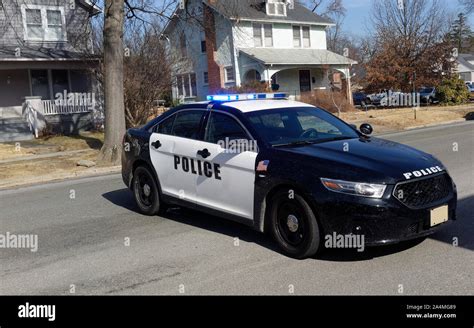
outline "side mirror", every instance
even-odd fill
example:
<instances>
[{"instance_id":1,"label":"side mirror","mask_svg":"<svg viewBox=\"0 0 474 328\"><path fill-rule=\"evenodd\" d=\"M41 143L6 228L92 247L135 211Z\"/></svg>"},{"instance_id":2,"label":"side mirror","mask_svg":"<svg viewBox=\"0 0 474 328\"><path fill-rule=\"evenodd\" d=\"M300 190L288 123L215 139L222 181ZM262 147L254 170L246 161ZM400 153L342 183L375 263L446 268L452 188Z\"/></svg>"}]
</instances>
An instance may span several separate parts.
<instances>
[{"instance_id":1,"label":"side mirror","mask_svg":"<svg viewBox=\"0 0 474 328\"><path fill-rule=\"evenodd\" d=\"M361 133L362 132L365 135L371 135L373 133L373 129L371 125L367 123L365 123L361 125L359 129Z\"/></svg>"}]
</instances>

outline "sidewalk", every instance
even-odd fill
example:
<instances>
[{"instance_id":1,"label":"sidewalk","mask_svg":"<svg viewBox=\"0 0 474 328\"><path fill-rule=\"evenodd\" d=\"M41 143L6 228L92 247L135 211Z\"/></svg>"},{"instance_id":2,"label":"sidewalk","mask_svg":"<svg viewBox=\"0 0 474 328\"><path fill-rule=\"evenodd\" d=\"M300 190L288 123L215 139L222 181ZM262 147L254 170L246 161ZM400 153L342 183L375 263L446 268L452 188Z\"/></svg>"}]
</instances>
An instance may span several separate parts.
<instances>
[{"instance_id":1,"label":"sidewalk","mask_svg":"<svg viewBox=\"0 0 474 328\"><path fill-rule=\"evenodd\" d=\"M0 160L0 164L15 163L15 162L28 161L34 160L41 159L56 157L72 155L83 153L90 151L89 149L84 149L86 150L80 150L66 151L49 153L34 155L19 157L4 160Z\"/></svg>"}]
</instances>

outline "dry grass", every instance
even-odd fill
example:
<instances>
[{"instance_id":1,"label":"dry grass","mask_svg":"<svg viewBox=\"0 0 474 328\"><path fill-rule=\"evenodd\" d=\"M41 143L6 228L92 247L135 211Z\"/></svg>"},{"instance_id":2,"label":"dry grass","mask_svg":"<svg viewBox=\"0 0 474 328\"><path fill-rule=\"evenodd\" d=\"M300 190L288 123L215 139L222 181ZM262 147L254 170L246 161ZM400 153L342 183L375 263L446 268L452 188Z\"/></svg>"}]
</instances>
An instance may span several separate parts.
<instances>
[{"instance_id":1,"label":"dry grass","mask_svg":"<svg viewBox=\"0 0 474 328\"><path fill-rule=\"evenodd\" d=\"M465 118L467 114L474 112L474 105L467 105L452 107L422 107L416 110L416 120L415 117L415 112L412 108L394 109L377 109L373 110L342 113L341 118L350 123L359 124L365 122L372 124L376 133L391 131L402 130L419 126L434 124L458 120Z\"/></svg>"},{"instance_id":2,"label":"dry grass","mask_svg":"<svg viewBox=\"0 0 474 328\"><path fill-rule=\"evenodd\" d=\"M0 185L9 181L21 178L21 180L26 182L30 179L36 178L39 176L54 173L54 174L67 173L72 173L87 170L87 168L77 166L77 162L82 159L94 161L97 156L98 152L97 150L91 150L80 154L50 158L40 159L32 161L28 160L24 161L19 161L10 163L0 164Z\"/></svg>"},{"instance_id":3,"label":"dry grass","mask_svg":"<svg viewBox=\"0 0 474 328\"><path fill-rule=\"evenodd\" d=\"M0 160L19 158L25 156L66 151L79 150L86 150L90 149L95 150L99 150L103 143L104 137L103 133L97 132L83 132L79 135L75 136L50 136L34 140L15 143L4 143L0 144Z\"/></svg>"}]
</instances>

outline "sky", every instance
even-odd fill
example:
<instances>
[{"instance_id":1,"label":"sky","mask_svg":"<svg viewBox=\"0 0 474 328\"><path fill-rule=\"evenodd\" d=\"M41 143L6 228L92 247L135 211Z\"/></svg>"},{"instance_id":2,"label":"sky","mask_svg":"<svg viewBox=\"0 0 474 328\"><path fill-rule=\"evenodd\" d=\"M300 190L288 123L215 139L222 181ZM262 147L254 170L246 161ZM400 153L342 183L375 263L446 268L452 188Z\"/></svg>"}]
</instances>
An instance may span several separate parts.
<instances>
[{"instance_id":1,"label":"sky","mask_svg":"<svg viewBox=\"0 0 474 328\"><path fill-rule=\"evenodd\" d=\"M373 0L343 0L344 5L347 11L346 16L343 27L344 31L355 36L362 36L367 34L370 27L370 14ZM457 0L441 0L445 2L449 10L451 10L457 14L461 10ZM470 15L470 22L474 30L474 15Z\"/></svg>"}]
</instances>

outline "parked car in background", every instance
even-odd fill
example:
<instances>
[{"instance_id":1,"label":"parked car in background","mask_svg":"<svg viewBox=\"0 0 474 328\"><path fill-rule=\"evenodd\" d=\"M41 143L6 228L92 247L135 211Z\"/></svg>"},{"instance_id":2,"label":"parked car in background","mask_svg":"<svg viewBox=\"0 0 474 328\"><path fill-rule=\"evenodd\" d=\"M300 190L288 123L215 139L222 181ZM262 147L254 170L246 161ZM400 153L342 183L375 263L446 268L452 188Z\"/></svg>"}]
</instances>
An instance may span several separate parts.
<instances>
[{"instance_id":1,"label":"parked car in background","mask_svg":"<svg viewBox=\"0 0 474 328\"><path fill-rule=\"evenodd\" d=\"M422 103L427 104L439 103L439 101L436 94L436 88L434 87L422 87L419 91L421 104Z\"/></svg>"},{"instance_id":2,"label":"parked car in background","mask_svg":"<svg viewBox=\"0 0 474 328\"><path fill-rule=\"evenodd\" d=\"M384 92L379 92L381 93L377 93L371 94L367 96L371 104L377 107L381 106L381 101L386 95L386 93Z\"/></svg>"},{"instance_id":3,"label":"parked car in background","mask_svg":"<svg viewBox=\"0 0 474 328\"><path fill-rule=\"evenodd\" d=\"M359 106L365 106L371 104L370 98L364 93L362 92L354 92L353 95L353 99L354 105Z\"/></svg>"},{"instance_id":4,"label":"parked car in background","mask_svg":"<svg viewBox=\"0 0 474 328\"><path fill-rule=\"evenodd\" d=\"M470 93L470 100L474 100L474 83L466 83L466 85Z\"/></svg>"}]
</instances>

